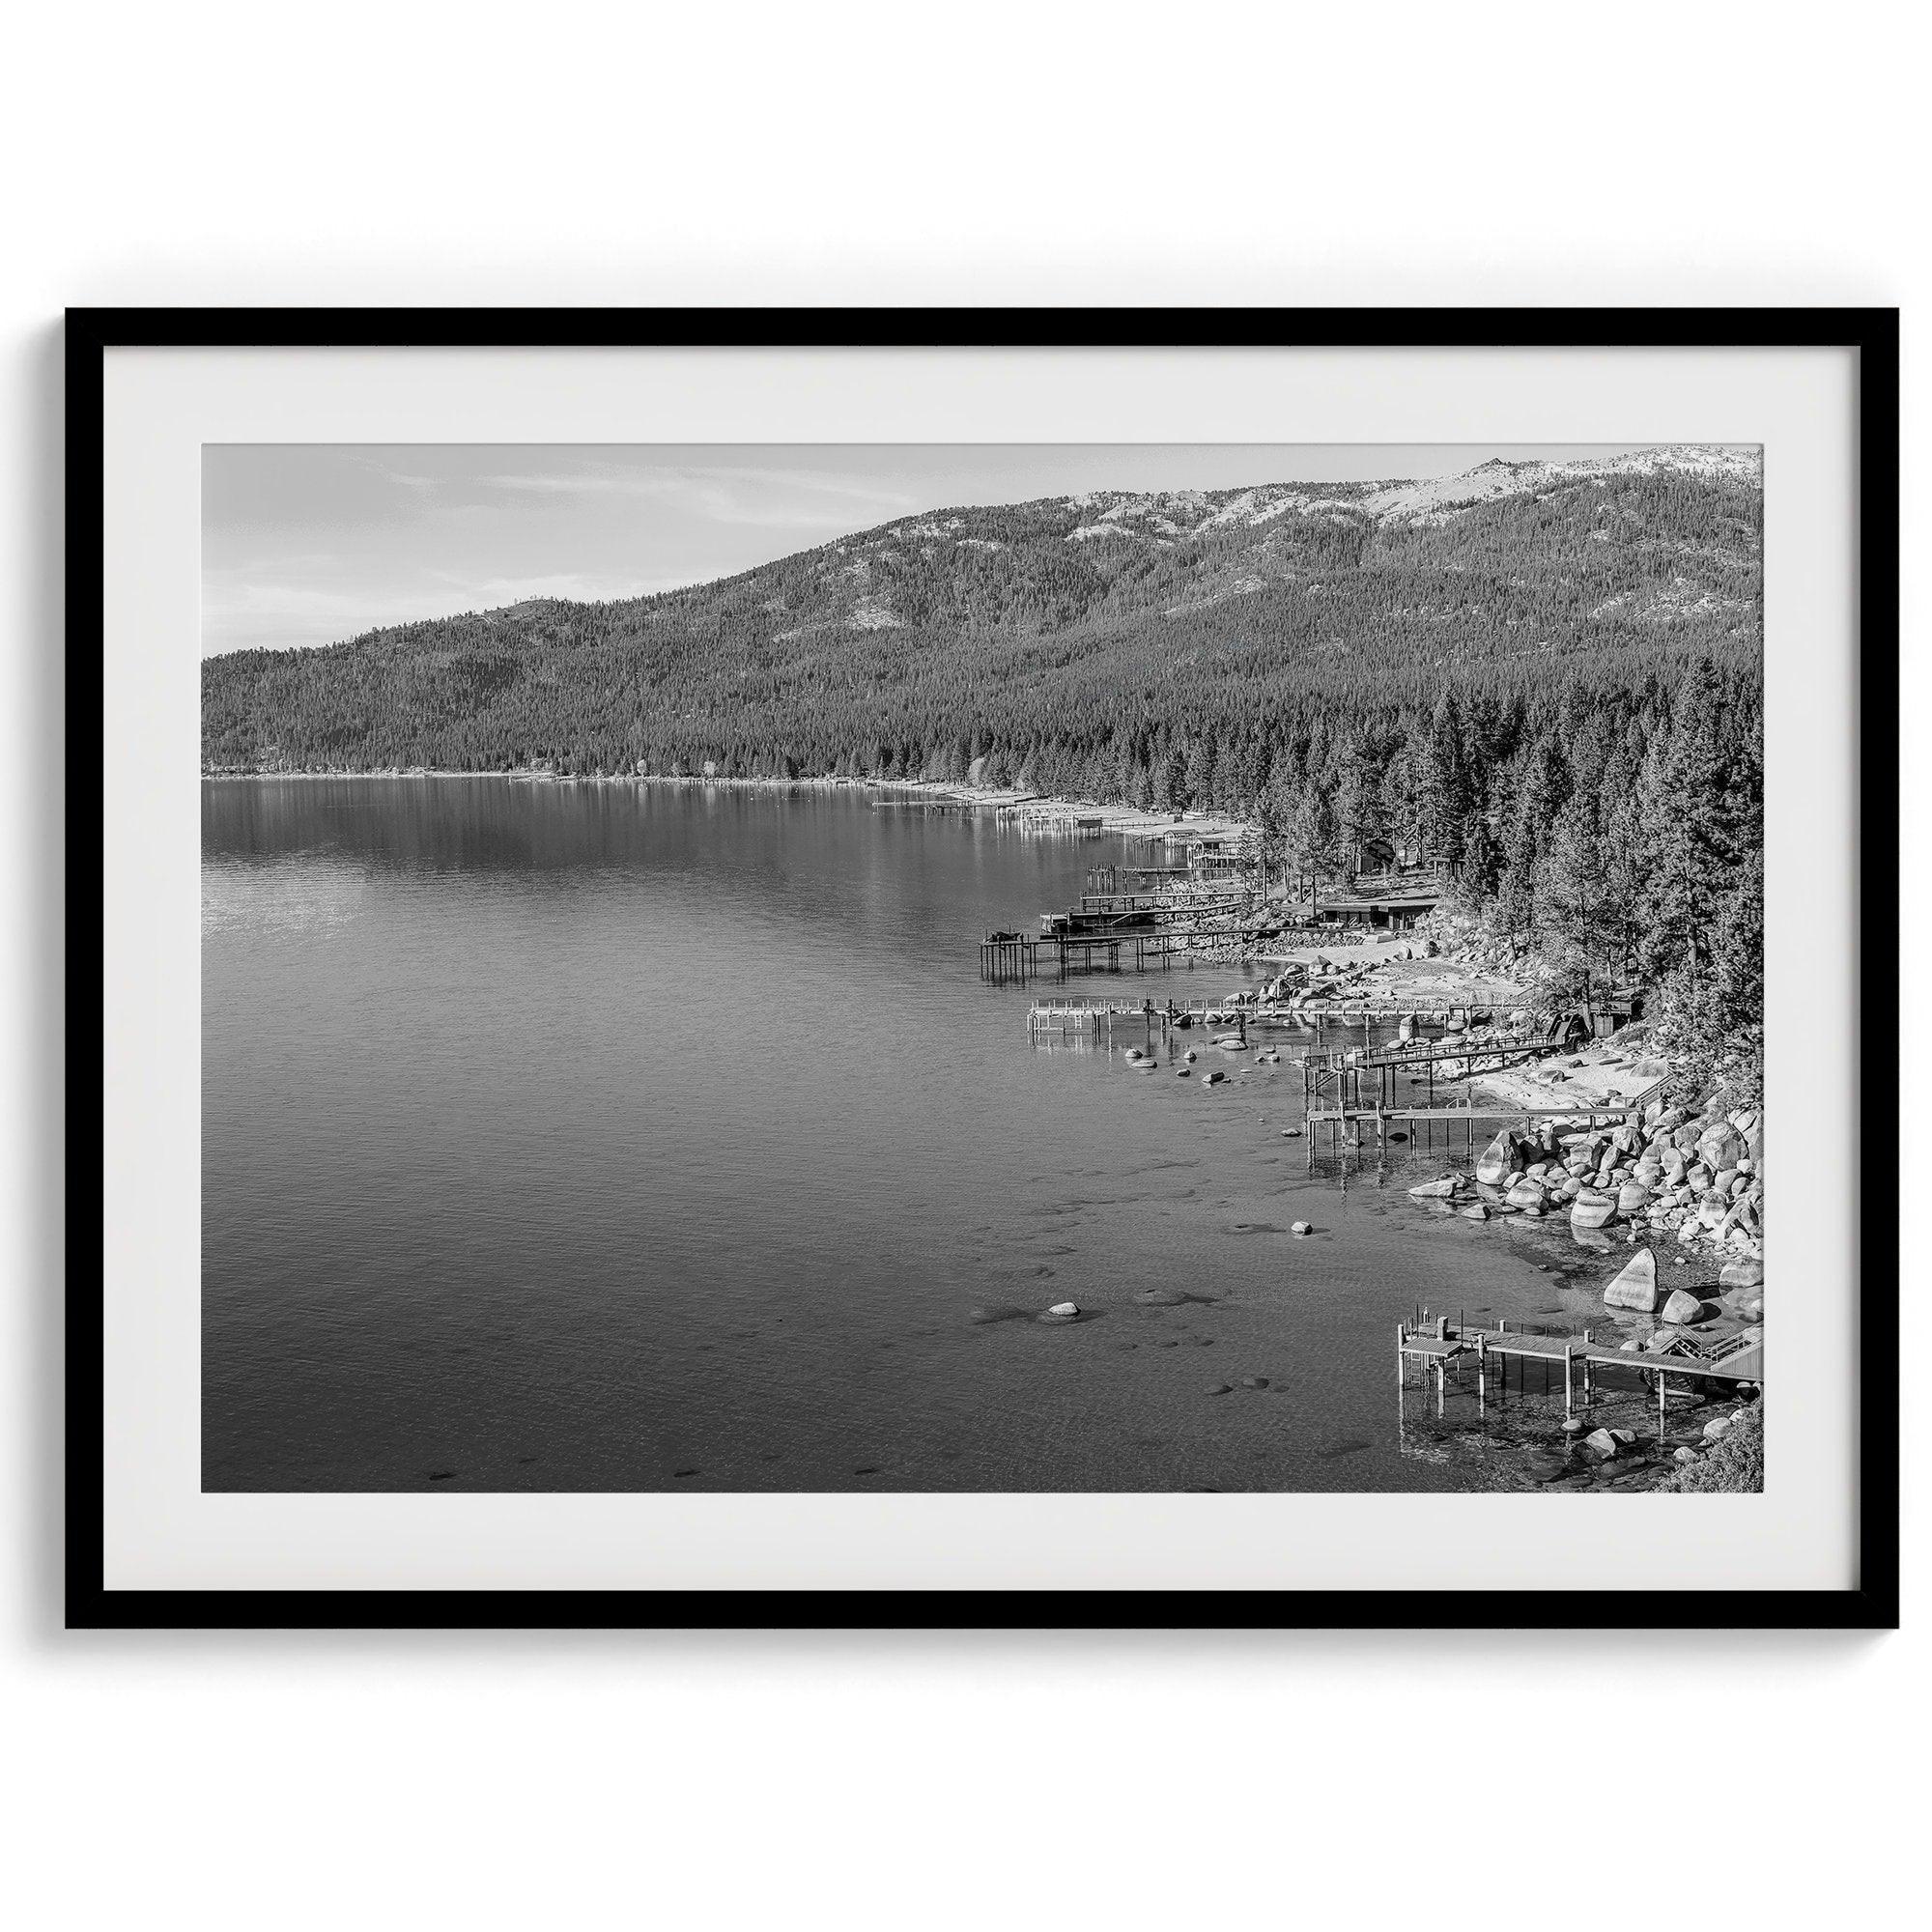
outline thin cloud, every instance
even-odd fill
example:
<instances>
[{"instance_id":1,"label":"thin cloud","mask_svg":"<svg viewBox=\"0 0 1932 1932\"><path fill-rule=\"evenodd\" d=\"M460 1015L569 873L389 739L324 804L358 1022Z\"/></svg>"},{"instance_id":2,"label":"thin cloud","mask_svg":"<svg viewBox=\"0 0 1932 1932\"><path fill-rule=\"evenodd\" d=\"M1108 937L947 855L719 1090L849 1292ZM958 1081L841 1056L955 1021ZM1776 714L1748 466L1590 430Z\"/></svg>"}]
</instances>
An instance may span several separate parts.
<instances>
[{"instance_id":1,"label":"thin cloud","mask_svg":"<svg viewBox=\"0 0 1932 1932\"><path fill-rule=\"evenodd\" d=\"M587 465L568 469L497 472L475 479L482 486L502 492L554 497L621 497L672 504L721 523L768 526L807 526L849 529L855 521L883 519L911 512L918 502L908 492L830 471L746 466L667 466L637 469L614 465Z\"/></svg>"}]
</instances>

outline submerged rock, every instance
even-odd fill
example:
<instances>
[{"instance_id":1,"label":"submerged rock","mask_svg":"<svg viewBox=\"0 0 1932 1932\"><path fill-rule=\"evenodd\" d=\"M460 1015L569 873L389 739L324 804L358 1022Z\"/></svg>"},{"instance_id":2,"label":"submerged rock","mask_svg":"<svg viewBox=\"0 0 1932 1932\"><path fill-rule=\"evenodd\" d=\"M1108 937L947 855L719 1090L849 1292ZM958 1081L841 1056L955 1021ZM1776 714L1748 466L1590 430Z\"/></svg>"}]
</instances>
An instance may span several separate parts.
<instances>
[{"instance_id":1,"label":"submerged rock","mask_svg":"<svg viewBox=\"0 0 1932 1932\"><path fill-rule=\"evenodd\" d=\"M1410 1196L1436 1198L1453 1196L1458 1190L1460 1182L1457 1177L1447 1177L1411 1186L1407 1191Z\"/></svg>"},{"instance_id":2,"label":"submerged rock","mask_svg":"<svg viewBox=\"0 0 1932 1932\"><path fill-rule=\"evenodd\" d=\"M1065 1321L1077 1319L1081 1312L1077 1304L1069 1300L1049 1307L1040 1319L1047 1321Z\"/></svg>"}]
</instances>

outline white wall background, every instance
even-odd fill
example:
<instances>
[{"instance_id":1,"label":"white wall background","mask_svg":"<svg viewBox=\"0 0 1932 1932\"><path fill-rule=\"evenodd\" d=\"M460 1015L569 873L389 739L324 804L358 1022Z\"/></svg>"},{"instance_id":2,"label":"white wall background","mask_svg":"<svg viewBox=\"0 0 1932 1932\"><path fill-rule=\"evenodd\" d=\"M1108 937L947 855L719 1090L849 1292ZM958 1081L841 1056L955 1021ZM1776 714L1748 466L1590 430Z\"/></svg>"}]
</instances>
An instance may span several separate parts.
<instances>
[{"instance_id":1,"label":"white wall background","mask_svg":"<svg viewBox=\"0 0 1932 1932\"><path fill-rule=\"evenodd\" d=\"M0 1009L9 1100L0 1181L12 1249L4 1312L0 1774L6 1896L23 1925L372 1926L1187 1924L1242 1912L1317 1923L1427 1916L1441 1928L1642 1914L1695 1924L1763 1904L1796 1916L1918 1890L1917 1724L1932 1677L1922 1630L1889 1638L1769 1638L1677 1633L1474 1637L74 1638L56 1630L59 1091L59 309L68 302L1904 302L1910 450L1925 415L1915 377L1929 297L1920 73L1893 7L1384 5L1320 13L1276 6L620 8L379 5L286 10L188 1L169 9L37 10L13 23L0 151L0 586L7 621ZM1907 1447L1907 1619L1916 1607L1926 1453ZM1643 1884L1615 1893L1599 1879L1612 1851L1643 1856ZM1909 648L1906 717L1923 719L1926 672ZM1908 474L1906 528L1922 528L1923 495ZM80 895L93 890L93 854L71 855ZM1932 1086L1915 1043L1903 1088Z\"/></svg>"}]
</instances>

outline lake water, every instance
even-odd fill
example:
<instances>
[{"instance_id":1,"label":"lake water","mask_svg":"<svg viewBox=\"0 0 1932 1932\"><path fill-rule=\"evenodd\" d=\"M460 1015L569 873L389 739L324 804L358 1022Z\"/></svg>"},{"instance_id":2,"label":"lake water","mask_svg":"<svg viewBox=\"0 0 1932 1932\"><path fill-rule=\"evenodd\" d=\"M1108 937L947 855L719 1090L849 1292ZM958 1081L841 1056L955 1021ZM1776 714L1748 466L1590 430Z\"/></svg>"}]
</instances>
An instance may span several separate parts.
<instances>
[{"instance_id":1,"label":"lake water","mask_svg":"<svg viewBox=\"0 0 1932 1932\"><path fill-rule=\"evenodd\" d=\"M1399 1415L1393 1330L1417 1302L1522 1319L1602 1320L1601 1284L1616 1264L1569 1244L1561 1224L1479 1226L1431 1215L1405 1195L1417 1171L1310 1175L1297 1065L1240 1067L1229 1085L1130 1070L1106 1047L1029 1043L1030 988L980 982L978 939L1076 897L1088 865L1145 858L1147 848L832 792L380 779L204 785L204 1485L211 1490L1431 1490L1526 1486L1564 1473L1548 1450L1562 1393L1435 1403L1411 1389ZM1074 980L1067 990L1209 996L1259 976L1205 965L1139 978ZM1072 1325L1035 1319L1069 1297L1088 1314Z\"/></svg>"}]
</instances>

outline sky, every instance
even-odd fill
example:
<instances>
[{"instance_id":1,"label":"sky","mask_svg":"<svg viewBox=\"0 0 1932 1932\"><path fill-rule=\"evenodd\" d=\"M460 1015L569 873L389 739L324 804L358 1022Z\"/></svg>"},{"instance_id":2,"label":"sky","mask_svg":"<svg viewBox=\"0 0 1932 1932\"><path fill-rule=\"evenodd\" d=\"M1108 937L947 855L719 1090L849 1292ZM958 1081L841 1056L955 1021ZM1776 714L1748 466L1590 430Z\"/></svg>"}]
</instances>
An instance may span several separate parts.
<instances>
[{"instance_id":1,"label":"sky","mask_svg":"<svg viewBox=\"0 0 1932 1932\"><path fill-rule=\"evenodd\" d=\"M1110 489L1235 488L1272 482L1412 478L1456 473L1491 459L1561 459L1616 454L1627 445L206 445L203 454L203 653L321 645L395 622L500 607L535 596L596 600L636 596L713 580L911 513Z\"/></svg>"}]
</instances>

